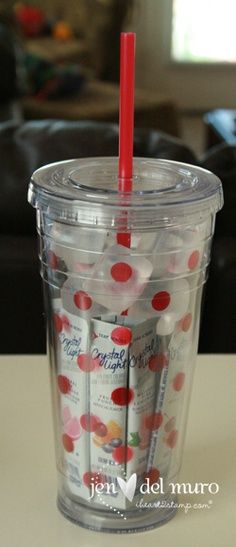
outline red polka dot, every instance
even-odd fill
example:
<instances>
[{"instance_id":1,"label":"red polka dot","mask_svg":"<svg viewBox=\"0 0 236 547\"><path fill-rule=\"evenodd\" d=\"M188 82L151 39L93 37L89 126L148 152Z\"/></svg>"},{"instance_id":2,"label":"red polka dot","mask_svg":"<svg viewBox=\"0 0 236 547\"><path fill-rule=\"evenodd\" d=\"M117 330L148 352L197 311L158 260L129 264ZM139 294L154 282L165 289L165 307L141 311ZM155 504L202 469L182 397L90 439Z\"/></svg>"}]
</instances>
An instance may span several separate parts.
<instances>
[{"instance_id":1,"label":"red polka dot","mask_svg":"<svg viewBox=\"0 0 236 547\"><path fill-rule=\"evenodd\" d=\"M70 380L66 376L60 375L58 375L57 380L59 390L62 394L66 394L70 393L71 389L71 384Z\"/></svg>"},{"instance_id":2,"label":"red polka dot","mask_svg":"<svg viewBox=\"0 0 236 547\"><path fill-rule=\"evenodd\" d=\"M63 326L63 329L68 332L69 332L71 327L70 322L67 316L62 316L61 318Z\"/></svg>"},{"instance_id":3,"label":"red polka dot","mask_svg":"<svg viewBox=\"0 0 236 547\"><path fill-rule=\"evenodd\" d=\"M189 330L192 323L192 314L190 313L188 313L180 320L179 325L182 331L187 332Z\"/></svg>"},{"instance_id":4,"label":"red polka dot","mask_svg":"<svg viewBox=\"0 0 236 547\"><path fill-rule=\"evenodd\" d=\"M93 358L92 360L94 367L93 371L94 370L97 371L97 372L102 370L101 361L98 357L97 358Z\"/></svg>"},{"instance_id":5,"label":"red polka dot","mask_svg":"<svg viewBox=\"0 0 236 547\"><path fill-rule=\"evenodd\" d=\"M55 253L53 251L49 250L48 253L48 264L49 268L54 269L56 269L58 266L58 262L59 260Z\"/></svg>"},{"instance_id":6,"label":"red polka dot","mask_svg":"<svg viewBox=\"0 0 236 547\"><path fill-rule=\"evenodd\" d=\"M85 431L90 432L95 432L96 428L97 428L101 421L100 420L97 416L90 414L85 414L80 417L80 422L81 426Z\"/></svg>"},{"instance_id":7,"label":"red polka dot","mask_svg":"<svg viewBox=\"0 0 236 547\"><path fill-rule=\"evenodd\" d=\"M120 406L127 406L132 401L134 397L134 393L132 389L128 388L121 387L114 390L111 395L111 398L114 404L116 404Z\"/></svg>"},{"instance_id":8,"label":"red polka dot","mask_svg":"<svg viewBox=\"0 0 236 547\"><path fill-rule=\"evenodd\" d=\"M92 304L92 300L91 298L86 292L82 291L79 291L74 294L74 302L77 307L83 311L85 311L91 308Z\"/></svg>"},{"instance_id":9,"label":"red polka dot","mask_svg":"<svg viewBox=\"0 0 236 547\"><path fill-rule=\"evenodd\" d=\"M196 250L192 252L188 260L188 268L191 270L195 269L198 264L200 256L200 254L198 250Z\"/></svg>"},{"instance_id":10,"label":"red polka dot","mask_svg":"<svg viewBox=\"0 0 236 547\"><path fill-rule=\"evenodd\" d=\"M172 384L175 391L181 391L182 388L184 384L185 378L185 373L181 372L180 372L178 373L177 373L173 380Z\"/></svg>"},{"instance_id":11,"label":"red polka dot","mask_svg":"<svg viewBox=\"0 0 236 547\"><path fill-rule=\"evenodd\" d=\"M55 328L55 330L59 333L61 332L63 328L63 324L62 320L58 314L54 314L53 317L54 324Z\"/></svg>"},{"instance_id":12,"label":"red polka dot","mask_svg":"<svg viewBox=\"0 0 236 547\"><path fill-rule=\"evenodd\" d=\"M119 464L121 464L130 461L133 457L133 449L130 447L124 445L120 445L122 446L117 447L113 450L112 455L113 459Z\"/></svg>"},{"instance_id":13,"label":"red polka dot","mask_svg":"<svg viewBox=\"0 0 236 547\"><path fill-rule=\"evenodd\" d=\"M90 354L80 354L77 359L77 363L80 369L84 372L90 372L99 367L99 362L100 362L98 358L97 359L93 359Z\"/></svg>"},{"instance_id":14,"label":"red polka dot","mask_svg":"<svg viewBox=\"0 0 236 547\"><path fill-rule=\"evenodd\" d=\"M68 452L73 452L74 448L74 444L73 441L69 435L65 434L63 434L62 438L62 442L64 449Z\"/></svg>"},{"instance_id":15,"label":"red polka dot","mask_svg":"<svg viewBox=\"0 0 236 547\"><path fill-rule=\"evenodd\" d=\"M105 481L105 480L104 476L97 472L93 472L89 471L87 472L85 472L83 476L83 482L89 489L92 484L94 485L101 484Z\"/></svg>"},{"instance_id":16,"label":"red polka dot","mask_svg":"<svg viewBox=\"0 0 236 547\"><path fill-rule=\"evenodd\" d=\"M174 429L169 434L166 440L167 445L172 449L176 446L178 437L178 431Z\"/></svg>"},{"instance_id":17,"label":"red polka dot","mask_svg":"<svg viewBox=\"0 0 236 547\"><path fill-rule=\"evenodd\" d=\"M151 486L159 480L160 476L160 471L156 468L151 468L148 472L144 474L144 481L149 482L147 483Z\"/></svg>"},{"instance_id":18,"label":"red polka dot","mask_svg":"<svg viewBox=\"0 0 236 547\"><path fill-rule=\"evenodd\" d=\"M166 309L169 306L171 298L169 293L166 291L163 291L156 293L153 298L151 303L153 308L158 311L162 311Z\"/></svg>"},{"instance_id":19,"label":"red polka dot","mask_svg":"<svg viewBox=\"0 0 236 547\"><path fill-rule=\"evenodd\" d=\"M159 413L154 413L146 417L145 422L145 424L146 428L153 431L159 429L162 424L163 420L163 416L161 412L157 412Z\"/></svg>"},{"instance_id":20,"label":"red polka dot","mask_svg":"<svg viewBox=\"0 0 236 547\"><path fill-rule=\"evenodd\" d=\"M111 275L114 280L118 282L127 282L130 278L132 275L132 269L130 265L126 263L122 262L114 264L111 268Z\"/></svg>"},{"instance_id":21,"label":"red polka dot","mask_svg":"<svg viewBox=\"0 0 236 547\"><path fill-rule=\"evenodd\" d=\"M160 352L150 357L148 364L149 368L152 372L160 372L164 367L168 366L168 358L166 354Z\"/></svg>"},{"instance_id":22,"label":"red polka dot","mask_svg":"<svg viewBox=\"0 0 236 547\"><path fill-rule=\"evenodd\" d=\"M132 336L132 332L129 328L125 327L118 327L114 329L113 330L111 334L111 339L115 344L120 345L127 345L131 342Z\"/></svg>"}]
</instances>

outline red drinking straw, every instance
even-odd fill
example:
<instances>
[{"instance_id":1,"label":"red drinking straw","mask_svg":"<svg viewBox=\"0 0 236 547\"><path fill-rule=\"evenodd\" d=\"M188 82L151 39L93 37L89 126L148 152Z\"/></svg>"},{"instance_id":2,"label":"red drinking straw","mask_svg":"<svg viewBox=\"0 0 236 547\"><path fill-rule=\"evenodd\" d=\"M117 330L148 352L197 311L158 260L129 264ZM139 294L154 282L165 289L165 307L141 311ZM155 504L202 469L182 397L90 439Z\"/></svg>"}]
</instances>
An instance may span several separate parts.
<instances>
[{"instance_id":1,"label":"red drinking straw","mask_svg":"<svg viewBox=\"0 0 236 547\"><path fill-rule=\"evenodd\" d=\"M129 33L121 33L120 46L120 92L119 115L119 173L118 171L119 180L118 191L123 193L132 191L133 163L133 143L134 121L134 95L135 73L135 33L127 32ZM117 242L123 246L130 247L131 235L127 232L117 234Z\"/></svg>"}]
</instances>

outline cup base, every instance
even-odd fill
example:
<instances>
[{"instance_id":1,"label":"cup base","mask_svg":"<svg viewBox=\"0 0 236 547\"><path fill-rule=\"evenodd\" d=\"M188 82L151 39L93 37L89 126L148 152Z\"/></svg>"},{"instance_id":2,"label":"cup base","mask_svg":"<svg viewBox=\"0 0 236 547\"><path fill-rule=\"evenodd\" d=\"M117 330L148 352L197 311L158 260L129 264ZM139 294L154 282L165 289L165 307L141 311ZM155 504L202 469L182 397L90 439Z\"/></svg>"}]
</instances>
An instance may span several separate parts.
<instances>
[{"instance_id":1,"label":"cup base","mask_svg":"<svg viewBox=\"0 0 236 547\"><path fill-rule=\"evenodd\" d=\"M177 499L173 500L173 496L168 500L166 498L166 507L162 509L143 509L132 511L126 511L124 516L118 519L118 515L114 516L112 512L94 509L92 510L87 507L77 503L66 496L62 496L58 495L57 504L59 510L65 518L78 525L91 530L96 531L110 533L137 533L146 531L160 526L164 524L174 517L177 511L176 503Z\"/></svg>"}]
</instances>

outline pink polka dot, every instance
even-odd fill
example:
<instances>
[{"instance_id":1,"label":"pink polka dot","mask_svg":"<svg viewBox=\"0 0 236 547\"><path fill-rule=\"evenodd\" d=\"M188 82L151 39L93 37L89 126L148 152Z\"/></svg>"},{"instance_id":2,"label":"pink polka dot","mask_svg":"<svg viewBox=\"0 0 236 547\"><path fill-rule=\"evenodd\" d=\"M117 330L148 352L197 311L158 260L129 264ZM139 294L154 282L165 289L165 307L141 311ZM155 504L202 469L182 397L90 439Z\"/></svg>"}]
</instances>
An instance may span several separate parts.
<instances>
[{"instance_id":1,"label":"pink polka dot","mask_svg":"<svg viewBox=\"0 0 236 547\"><path fill-rule=\"evenodd\" d=\"M124 262L114 264L111 268L111 275L114 280L118 282L127 282L130 278L132 275L132 269L130 265Z\"/></svg>"},{"instance_id":2,"label":"pink polka dot","mask_svg":"<svg viewBox=\"0 0 236 547\"><path fill-rule=\"evenodd\" d=\"M63 325L63 329L67 332L69 332L71 328L70 322L67 316L62 316L61 318Z\"/></svg>"},{"instance_id":3,"label":"pink polka dot","mask_svg":"<svg viewBox=\"0 0 236 547\"><path fill-rule=\"evenodd\" d=\"M192 314L190 313L188 313L180 320L179 325L182 331L187 332L189 330L192 323Z\"/></svg>"},{"instance_id":4,"label":"pink polka dot","mask_svg":"<svg viewBox=\"0 0 236 547\"><path fill-rule=\"evenodd\" d=\"M111 334L111 338L114 343L118 345L127 345L131 342L132 336L132 332L129 328L125 327L118 327L114 329L113 330Z\"/></svg>"},{"instance_id":5,"label":"pink polka dot","mask_svg":"<svg viewBox=\"0 0 236 547\"><path fill-rule=\"evenodd\" d=\"M63 327L63 325L62 320L58 314L54 314L53 318L55 329L59 334L62 331Z\"/></svg>"},{"instance_id":6,"label":"pink polka dot","mask_svg":"<svg viewBox=\"0 0 236 547\"><path fill-rule=\"evenodd\" d=\"M200 256L200 254L198 250L196 250L192 252L188 260L188 268L191 270L195 269L198 264Z\"/></svg>"},{"instance_id":7,"label":"pink polka dot","mask_svg":"<svg viewBox=\"0 0 236 547\"><path fill-rule=\"evenodd\" d=\"M166 309L169 306L171 298L169 293L166 291L163 291L156 293L153 298L151 303L153 308L158 311L162 311Z\"/></svg>"},{"instance_id":8,"label":"pink polka dot","mask_svg":"<svg viewBox=\"0 0 236 547\"><path fill-rule=\"evenodd\" d=\"M173 385L173 389L178 392L181 391L182 388L184 384L185 378L185 373L181 372L180 372L178 373L177 373L173 380L172 385Z\"/></svg>"},{"instance_id":9,"label":"pink polka dot","mask_svg":"<svg viewBox=\"0 0 236 547\"><path fill-rule=\"evenodd\" d=\"M90 372L92 371L99 366L99 360L97 359L93 359L90 354L82 353L78 356L77 361L77 363L80 369L84 372Z\"/></svg>"},{"instance_id":10,"label":"pink polka dot","mask_svg":"<svg viewBox=\"0 0 236 547\"><path fill-rule=\"evenodd\" d=\"M85 292L83 291L79 291L74 294L74 302L76 306L77 307L83 311L85 311L91 308L92 306L92 301L91 297Z\"/></svg>"},{"instance_id":11,"label":"pink polka dot","mask_svg":"<svg viewBox=\"0 0 236 547\"><path fill-rule=\"evenodd\" d=\"M168 366L168 358L166 354L160 352L150 357L148 364L149 369L153 372L160 372L164 367Z\"/></svg>"},{"instance_id":12,"label":"pink polka dot","mask_svg":"<svg viewBox=\"0 0 236 547\"><path fill-rule=\"evenodd\" d=\"M178 431L174 429L169 434L166 440L167 445L172 449L175 447L178 439Z\"/></svg>"},{"instance_id":13,"label":"pink polka dot","mask_svg":"<svg viewBox=\"0 0 236 547\"><path fill-rule=\"evenodd\" d=\"M80 423L77 417L72 417L65 425L64 431L72 440L73 441L78 440L80 437L82 432L81 430Z\"/></svg>"}]
</instances>

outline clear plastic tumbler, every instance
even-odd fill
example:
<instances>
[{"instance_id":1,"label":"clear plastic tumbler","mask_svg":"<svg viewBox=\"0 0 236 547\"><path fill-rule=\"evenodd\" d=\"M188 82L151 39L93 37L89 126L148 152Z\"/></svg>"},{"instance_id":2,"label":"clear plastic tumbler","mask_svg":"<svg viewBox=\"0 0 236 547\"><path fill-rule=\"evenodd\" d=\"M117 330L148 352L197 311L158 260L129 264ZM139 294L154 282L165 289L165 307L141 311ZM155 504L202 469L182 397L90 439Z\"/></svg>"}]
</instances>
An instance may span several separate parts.
<instances>
[{"instance_id":1,"label":"clear plastic tumbler","mask_svg":"<svg viewBox=\"0 0 236 547\"><path fill-rule=\"evenodd\" d=\"M222 206L222 190L220 180L210 172L197 167L164 160L134 159L133 193L117 192L117 158L90 158L57 163L40 168L33 174L29 189L29 201L37 210L37 225L40 244L41 271L45 295L58 479L58 506L62 513L74 522L91 529L115 532L128 532L145 530L160 525L176 513L176 495L173 484L178 480L194 366L197 351L202 290L206 280L216 213Z\"/></svg>"}]
</instances>

